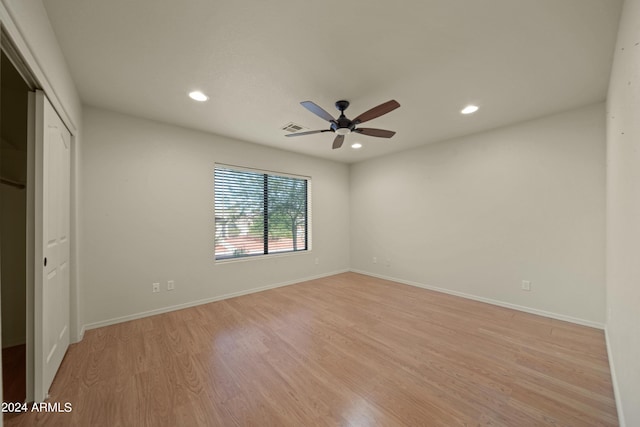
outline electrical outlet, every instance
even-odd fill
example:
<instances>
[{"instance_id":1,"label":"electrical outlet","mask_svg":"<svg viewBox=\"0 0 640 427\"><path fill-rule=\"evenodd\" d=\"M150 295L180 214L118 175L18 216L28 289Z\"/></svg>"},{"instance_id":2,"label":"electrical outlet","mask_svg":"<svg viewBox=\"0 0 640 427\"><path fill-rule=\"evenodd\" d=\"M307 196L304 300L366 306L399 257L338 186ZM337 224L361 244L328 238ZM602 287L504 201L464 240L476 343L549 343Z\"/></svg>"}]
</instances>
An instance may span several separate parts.
<instances>
[{"instance_id":1,"label":"electrical outlet","mask_svg":"<svg viewBox=\"0 0 640 427\"><path fill-rule=\"evenodd\" d=\"M160 283L157 282L152 284L152 292L155 293L160 292Z\"/></svg>"},{"instance_id":2,"label":"electrical outlet","mask_svg":"<svg viewBox=\"0 0 640 427\"><path fill-rule=\"evenodd\" d=\"M320 258L315 258L315 265L319 265L320 260L318 259Z\"/></svg>"},{"instance_id":3,"label":"electrical outlet","mask_svg":"<svg viewBox=\"0 0 640 427\"><path fill-rule=\"evenodd\" d=\"M377 257L373 257L372 262L375 264L377 264Z\"/></svg>"},{"instance_id":4,"label":"electrical outlet","mask_svg":"<svg viewBox=\"0 0 640 427\"><path fill-rule=\"evenodd\" d=\"M167 290L169 290L170 291L175 289L175 284L174 280L169 280L167 283Z\"/></svg>"},{"instance_id":5,"label":"electrical outlet","mask_svg":"<svg viewBox=\"0 0 640 427\"><path fill-rule=\"evenodd\" d=\"M531 282L527 280L523 280L521 284L521 286L522 290L526 291L530 291L531 289Z\"/></svg>"},{"instance_id":6,"label":"electrical outlet","mask_svg":"<svg viewBox=\"0 0 640 427\"><path fill-rule=\"evenodd\" d=\"M386 267L390 267L391 263L391 259L389 258L388 257L385 261L385 265Z\"/></svg>"}]
</instances>

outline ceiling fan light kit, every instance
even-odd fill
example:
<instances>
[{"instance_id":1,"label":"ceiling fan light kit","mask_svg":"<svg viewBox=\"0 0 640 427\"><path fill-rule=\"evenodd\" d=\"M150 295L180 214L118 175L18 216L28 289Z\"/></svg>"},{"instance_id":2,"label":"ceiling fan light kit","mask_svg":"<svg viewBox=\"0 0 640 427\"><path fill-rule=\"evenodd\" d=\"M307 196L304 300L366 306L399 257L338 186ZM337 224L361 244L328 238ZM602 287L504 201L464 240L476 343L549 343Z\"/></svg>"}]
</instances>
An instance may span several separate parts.
<instances>
[{"instance_id":1,"label":"ceiling fan light kit","mask_svg":"<svg viewBox=\"0 0 640 427\"><path fill-rule=\"evenodd\" d=\"M353 132L368 136L386 138L390 138L396 133L393 131L370 128L358 128L357 125L376 118L392 111L401 106L397 101L391 100L377 106L361 114L352 120L348 119L343 112L351 105L345 100L340 100L335 103L336 108L340 111L340 117L336 119L319 106L311 101L302 101L301 105L324 120L330 122L330 128L326 129L288 134L287 137L301 136L325 132L332 132L336 134L332 147L334 149L340 148L344 141L345 136Z\"/></svg>"}]
</instances>

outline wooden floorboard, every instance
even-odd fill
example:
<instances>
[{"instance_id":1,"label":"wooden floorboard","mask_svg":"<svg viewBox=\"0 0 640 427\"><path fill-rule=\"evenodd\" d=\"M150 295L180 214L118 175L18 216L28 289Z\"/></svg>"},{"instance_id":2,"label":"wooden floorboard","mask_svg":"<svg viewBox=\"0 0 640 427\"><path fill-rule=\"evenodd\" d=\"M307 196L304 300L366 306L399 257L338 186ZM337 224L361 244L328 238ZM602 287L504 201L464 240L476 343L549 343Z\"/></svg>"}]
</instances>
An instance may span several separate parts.
<instances>
[{"instance_id":1,"label":"wooden floorboard","mask_svg":"<svg viewBox=\"0 0 640 427\"><path fill-rule=\"evenodd\" d=\"M71 413L26 413L6 420L6 426L58 425L63 426L375 426L618 426L603 331L353 273L347 273L88 331L83 341L70 347L51 388L49 402L72 403Z\"/></svg>"},{"instance_id":2,"label":"wooden floorboard","mask_svg":"<svg viewBox=\"0 0 640 427\"><path fill-rule=\"evenodd\" d=\"M14 346L2 349L3 391L3 398L5 402L23 402L26 396L26 344Z\"/></svg>"}]
</instances>

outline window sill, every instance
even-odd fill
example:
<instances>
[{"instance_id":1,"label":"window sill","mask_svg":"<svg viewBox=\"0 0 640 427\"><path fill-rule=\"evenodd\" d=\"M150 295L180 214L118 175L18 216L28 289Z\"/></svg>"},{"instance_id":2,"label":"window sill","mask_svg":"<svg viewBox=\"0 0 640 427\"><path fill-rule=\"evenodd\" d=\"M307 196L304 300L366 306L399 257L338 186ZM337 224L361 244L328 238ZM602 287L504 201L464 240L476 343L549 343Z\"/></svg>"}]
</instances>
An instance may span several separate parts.
<instances>
[{"instance_id":1,"label":"window sill","mask_svg":"<svg viewBox=\"0 0 640 427\"><path fill-rule=\"evenodd\" d=\"M306 250L292 251L279 253L275 253L263 255L254 255L241 257L220 259L214 259L214 264L228 264L244 262L258 260L273 259L289 257L294 256L298 256L311 253L312 252L311 248Z\"/></svg>"}]
</instances>

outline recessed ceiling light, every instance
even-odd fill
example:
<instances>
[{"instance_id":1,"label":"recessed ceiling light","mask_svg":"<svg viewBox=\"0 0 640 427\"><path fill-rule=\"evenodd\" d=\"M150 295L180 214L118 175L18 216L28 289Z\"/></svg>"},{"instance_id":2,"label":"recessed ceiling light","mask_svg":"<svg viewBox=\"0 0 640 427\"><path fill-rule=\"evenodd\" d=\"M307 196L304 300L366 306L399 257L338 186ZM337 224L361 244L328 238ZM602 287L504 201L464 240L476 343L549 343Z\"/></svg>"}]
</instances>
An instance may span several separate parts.
<instances>
[{"instance_id":1,"label":"recessed ceiling light","mask_svg":"<svg viewBox=\"0 0 640 427\"><path fill-rule=\"evenodd\" d=\"M479 109L479 107L474 105L468 105L460 111L463 114L471 114L475 112Z\"/></svg>"},{"instance_id":2,"label":"recessed ceiling light","mask_svg":"<svg viewBox=\"0 0 640 427\"><path fill-rule=\"evenodd\" d=\"M358 149L362 148L362 144L360 143L355 143L350 146L354 149Z\"/></svg>"},{"instance_id":3,"label":"recessed ceiling light","mask_svg":"<svg viewBox=\"0 0 640 427\"><path fill-rule=\"evenodd\" d=\"M199 91L193 91L189 93L189 97L193 99L194 100L202 102L206 101L210 98L203 93Z\"/></svg>"}]
</instances>

